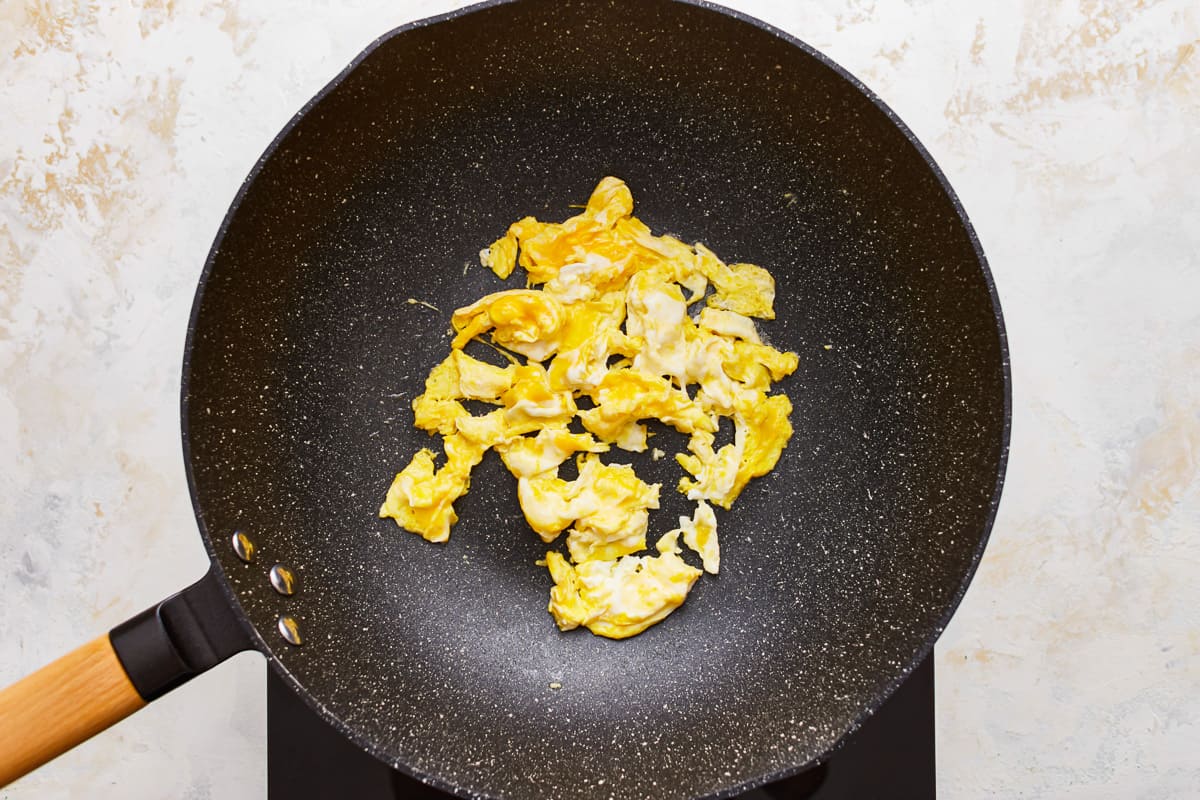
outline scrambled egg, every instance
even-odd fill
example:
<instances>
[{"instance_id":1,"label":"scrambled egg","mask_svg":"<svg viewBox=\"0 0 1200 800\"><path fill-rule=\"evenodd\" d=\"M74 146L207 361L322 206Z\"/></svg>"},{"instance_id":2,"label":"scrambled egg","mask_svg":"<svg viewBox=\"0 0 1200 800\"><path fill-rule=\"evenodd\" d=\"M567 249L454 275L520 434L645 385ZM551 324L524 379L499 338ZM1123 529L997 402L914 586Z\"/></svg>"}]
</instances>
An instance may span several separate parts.
<instances>
[{"instance_id":1,"label":"scrambled egg","mask_svg":"<svg viewBox=\"0 0 1200 800\"><path fill-rule=\"evenodd\" d=\"M432 450L421 449L395 478L379 513L429 541L445 542L457 518L452 504L469 490L471 471L492 448L517 480L517 496L528 525L548 545L565 532L567 554L549 551L544 562L554 583L548 608L562 631L582 627L611 639L636 635L677 609L703 572L682 559L679 541L699 556L704 571L715 575L721 566L716 516L710 503L728 510L751 479L771 471L791 437L791 403L785 394L768 395L772 385L797 369L797 354L775 350L761 340L753 318L773 320L774 282L768 271L752 264L726 264L705 247L654 234L632 214L633 198L624 182L608 176L598 184L582 213L557 224L522 218L480 255L481 263L506 280L519 265L526 273L527 288L496 292L454 312L451 322L455 334L448 357L432 369L413 407L416 427L442 437L445 461L439 468ZM615 448L637 453L647 450L646 419L657 419L689 437L688 452L674 456L685 472L676 489L698 503L694 515L657 539L653 553L646 555L650 510L659 508L660 485L643 482L629 465L601 460ZM512 362L503 368L480 361L462 351L469 341L484 336ZM716 448L716 436L722 416L734 423L734 441ZM497 407L486 414L472 415L461 401L478 400ZM574 456L579 477L560 479L559 466ZM567 426L577 418L585 432L575 433Z\"/></svg>"}]
</instances>

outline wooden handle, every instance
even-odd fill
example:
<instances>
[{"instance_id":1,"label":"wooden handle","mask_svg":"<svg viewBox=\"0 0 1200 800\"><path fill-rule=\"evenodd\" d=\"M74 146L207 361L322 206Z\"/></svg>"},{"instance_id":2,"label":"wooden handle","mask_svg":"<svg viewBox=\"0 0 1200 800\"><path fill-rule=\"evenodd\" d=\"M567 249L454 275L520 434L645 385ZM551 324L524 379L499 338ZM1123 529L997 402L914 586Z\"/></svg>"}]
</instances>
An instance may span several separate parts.
<instances>
[{"instance_id":1,"label":"wooden handle","mask_svg":"<svg viewBox=\"0 0 1200 800\"><path fill-rule=\"evenodd\" d=\"M145 705L114 652L106 633L0 692L0 788L114 724Z\"/></svg>"}]
</instances>

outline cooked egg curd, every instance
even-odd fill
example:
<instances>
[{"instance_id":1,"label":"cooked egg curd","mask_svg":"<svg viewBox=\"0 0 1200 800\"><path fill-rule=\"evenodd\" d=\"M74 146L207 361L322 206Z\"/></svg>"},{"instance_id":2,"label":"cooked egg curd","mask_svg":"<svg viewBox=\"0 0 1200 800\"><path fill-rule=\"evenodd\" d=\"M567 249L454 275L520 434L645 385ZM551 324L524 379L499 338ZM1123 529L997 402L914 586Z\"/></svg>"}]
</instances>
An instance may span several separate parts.
<instances>
[{"instance_id":1,"label":"cooked egg curd","mask_svg":"<svg viewBox=\"0 0 1200 800\"><path fill-rule=\"evenodd\" d=\"M457 517L452 504L469 490L471 471L492 448L517 480L517 500L530 527L548 545L565 532L567 555L548 551L545 562L553 582L549 610L562 631L584 626L595 634L617 639L633 636L665 618L682 603L702 571L683 560L679 541L699 555L703 570L716 575L721 561L714 504L728 511L749 481L772 470L792 435L790 400L783 394L768 395L772 385L797 369L797 354L778 351L761 340L753 318L774 319L774 281L767 270L751 264L726 264L703 245L689 246L671 236L656 236L632 214L633 197L623 181L609 176L598 184L582 213L558 224L525 217L480 254L481 263L506 280L520 265L526 272L527 288L492 293L452 313L453 338L449 355L428 374L424 393L413 402L415 426L442 437L445 460L439 468L432 450L422 448L393 480L379 514L432 542L446 542ZM660 485L642 482L630 465L603 460L616 448L636 453L648 449L647 419L657 419L689 437L688 452L674 456L685 472L676 489L698 503L694 515L658 538L652 553L646 555L650 510L659 508ZM513 362L501 368L478 360L462 351L468 341L485 336ZM717 448L716 436L722 416L734 423L734 441ZM573 481L559 478L559 466L575 456L579 474ZM480 401L497 407L487 414L472 415L461 401ZM582 411L576 403L584 397L591 403ZM583 433L567 428L577 418Z\"/></svg>"}]
</instances>

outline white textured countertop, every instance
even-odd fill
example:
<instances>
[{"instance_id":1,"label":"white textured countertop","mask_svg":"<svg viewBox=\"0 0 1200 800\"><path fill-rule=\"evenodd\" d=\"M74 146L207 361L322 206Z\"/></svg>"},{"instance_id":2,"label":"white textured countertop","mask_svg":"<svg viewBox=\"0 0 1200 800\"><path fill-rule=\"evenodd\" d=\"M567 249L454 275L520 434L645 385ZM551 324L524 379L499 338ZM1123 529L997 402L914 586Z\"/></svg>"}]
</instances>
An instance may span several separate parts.
<instances>
[{"instance_id":1,"label":"white textured countertop","mask_svg":"<svg viewBox=\"0 0 1200 800\"><path fill-rule=\"evenodd\" d=\"M984 243L1007 317L1015 385L1012 458L999 518L979 574L937 650L938 787L943 798L1185 798L1200 794L1200 302L1200 8L1194 0L960 3L955 0L731 0L728 4L792 32L834 58L880 94L927 145L957 190ZM396 25L460 5L451 1L97 0L87 4L10 0L0 4L0 683L8 683L201 576L206 564L187 496L178 433L178 371L194 285L214 233L241 180L281 125L369 41ZM265 797L265 669L260 656L243 654L0 793L3 800L61 797L228 799Z\"/></svg>"}]
</instances>

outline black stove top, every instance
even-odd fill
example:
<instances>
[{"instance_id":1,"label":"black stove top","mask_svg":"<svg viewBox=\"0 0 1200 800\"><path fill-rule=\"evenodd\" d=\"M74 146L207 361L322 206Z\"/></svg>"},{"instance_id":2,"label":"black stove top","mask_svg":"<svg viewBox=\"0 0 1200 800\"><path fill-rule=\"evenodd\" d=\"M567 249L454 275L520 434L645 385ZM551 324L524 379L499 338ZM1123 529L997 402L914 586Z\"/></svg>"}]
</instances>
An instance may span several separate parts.
<instances>
[{"instance_id":1,"label":"black stove top","mask_svg":"<svg viewBox=\"0 0 1200 800\"><path fill-rule=\"evenodd\" d=\"M934 674L931 654L887 702L825 762L794 777L740 795L743 800L927 800L935 797L934 708ZM268 678L268 797L272 800L377 800L443 798L450 797L395 771L355 747L311 711L271 671Z\"/></svg>"}]
</instances>

